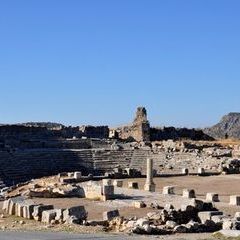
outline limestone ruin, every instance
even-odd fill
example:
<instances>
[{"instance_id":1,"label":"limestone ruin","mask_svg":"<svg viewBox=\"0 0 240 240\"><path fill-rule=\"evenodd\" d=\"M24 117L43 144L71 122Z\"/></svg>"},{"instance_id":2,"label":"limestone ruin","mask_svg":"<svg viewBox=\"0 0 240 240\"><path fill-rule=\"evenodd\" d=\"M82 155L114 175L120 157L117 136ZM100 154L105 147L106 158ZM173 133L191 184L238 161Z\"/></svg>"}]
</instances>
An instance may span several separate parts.
<instances>
[{"instance_id":1,"label":"limestone ruin","mask_svg":"<svg viewBox=\"0 0 240 240\"><path fill-rule=\"evenodd\" d=\"M198 191L198 184L213 178L217 181L229 180L228 175L237 178L240 170L239 150L240 146L237 142L233 144L214 140L200 130L167 128L152 128L148 120L145 107L138 107L133 123L117 128L110 128L106 126L90 126L68 127L59 124L29 123L21 125L0 125L0 204L2 204L2 213L4 217L18 216L26 221L31 219L46 225L57 226L64 224L99 227L103 227L105 231L113 231L140 234L154 234L159 235L181 233L189 233L212 232L224 229L240 229L240 220L237 208L240 204L240 197L237 189L231 190L227 198L223 192L218 192L216 188L211 188ZM191 185L191 181L197 181L197 185ZM100 208L100 214L94 215ZM179 179L184 179L185 185Z\"/></svg>"}]
</instances>

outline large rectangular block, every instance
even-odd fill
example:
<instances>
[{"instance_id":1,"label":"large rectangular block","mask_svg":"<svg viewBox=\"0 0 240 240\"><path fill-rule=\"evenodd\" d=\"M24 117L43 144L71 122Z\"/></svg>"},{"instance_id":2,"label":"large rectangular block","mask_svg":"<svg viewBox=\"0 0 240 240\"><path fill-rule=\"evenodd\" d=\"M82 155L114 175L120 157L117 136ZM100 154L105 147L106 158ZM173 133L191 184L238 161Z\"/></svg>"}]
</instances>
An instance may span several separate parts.
<instances>
[{"instance_id":1,"label":"large rectangular block","mask_svg":"<svg viewBox=\"0 0 240 240\"><path fill-rule=\"evenodd\" d=\"M133 189L138 189L139 187L137 182L128 182L128 188Z\"/></svg>"},{"instance_id":2,"label":"large rectangular block","mask_svg":"<svg viewBox=\"0 0 240 240\"><path fill-rule=\"evenodd\" d=\"M240 196L234 195L232 196L230 196L230 203L228 204L238 206L240 205Z\"/></svg>"},{"instance_id":3,"label":"large rectangular block","mask_svg":"<svg viewBox=\"0 0 240 240\"><path fill-rule=\"evenodd\" d=\"M8 214L11 215L15 215L16 213L16 204L24 201L26 199L23 197L14 197L16 198L11 198L9 202Z\"/></svg>"},{"instance_id":4,"label":"large rectangular block","mask_svg":"<svg viewBox=\"0 0 240 240\"><path fill-rule=\"evenodd\" d=\"M215 216L223 215L223 212L217 211L208 211L204 212L199 212L198 215L199 218L203 224L208 220L211 220L212 217Z\"/></svg>"},{"instance_id":5,"label":"large rectangular block","mask_svg":"<svg viewBox=\"0 0 240 240\"><path fill-rule=\"evenodd\" d=\"M2 209L6 212L8 212L9 206L10 204L10 200L12 199L8 199L4 201L3 204L3 205Z\"/></svg>"},{"instance_id":6,"label":"large rectangular block","mask_svg":"<svg viewBox=\"0 0 240 240\"><path fill-rule=\"evenodd\" d=\"M104 185L102 189L102 195L103 195L110 196L108 197L114 196L114 186L113 185L109 185L109 186Z\"/></svg>"},{"instance_id":7,"label":"large rectangular block","mask_svg":"<svg viewBox=\"0 0 240 240\"><path fill-rule=\"evenodd\" d=\"M42 220L40 220L44 223L48 223L47 224L51 223L52 220L55 220L56 214L57 216L56 209L51 209L53 210L46 210L42 212Z\"/></svg>"},{"instance_id":8,"label":"large rectangular block","mask_svg":"<svg viewBox=\"0 0 240 240\"><path fill-rule=\"evenodd\" d=\"M37 205L39 206L34 206L33 212L32 215L34 219L34 220L39 221L43 220L42 219L42 212L46 210L51 210L55 207L52 205Z\"/></svg>"},{"instance_id":9,"label":"large rectangular block","mask_svg":"<svg viewBox=\"0 0 240 240\"><path fill-rule=\"evenodd\" d=\"M162 194L166 195L170 194L174 194L174 186L166 186L162 188L164 189L163 190Z\"/></svg>"},{"instance_id":10,"label":"large rectangular block","mask_svg":"<svg viewBox=\"0 0 240 240\"><path fill-rule=\"evenodd\" d=\"M77 207L72 207L67 209L63 211L63 220L64 222L68 222L69 219L73 217L77 220L82 221L82 220L86 220L87 216L87 213L84 206L75 206Z\"/></svg>"},{"instance_id":11,"label":"large rectangular block","mask_svg":"<svg viewBox=\"0 0 240 240\"><path fill-rule=\"evenodd\" d=\"M195 192L194 189L183 189L183 195L181 195L185 198L196 198Z\"/></svg>"},{"instance_id":12,"label":"large rectangular block","mask_svg":"<svg viewBox=\"0 0 240 240\"><path fill-rule=\"evenodd\" d=\"M110 179L103 179L102 181L102 185L105 186L111 186L112 184L112 180Z\"/></svg>"},{"instance_id":13,"label":"large rectangular block","mask_svg":"<svg viewBox=\"0 0 240 240\"><path fill-rule=\"evenodd\" d=\"M114 218L118 217L120 215L118 210L113 210L111 211L107 211L103 213L103 220L105 221L109 221L113 219Z\"/></svg>"},{"instance_id":14,"label":"large rectangular block","mask_svg":"<svg viewBox=\"0 0 240 240\"><path fill-rule=\"evenodd\" d=\"M114 180L113 183L114 186L119 187L123 187L123 181L121 180Z\"/></svg>"},{"instance_id":15,"label":"large rectangular block","mask_svg":"<svg viewBox=\"0 0 240 240\"><path fill-rule=\"evenodd\" d=\"M211 202L219 202L219 195L215 193L207 193L206 196L206 201Z\"/></svg>"},{"instance_id":16,"label":"large rectangular block","mask_svg":"<svg viewBox=\"0 0 240 240\"><path fill-rule=\"evenodd\" d=\"M74 178L77 179L81 179L82 175L82 173L80 172L74 172Z\"/></svg>"},{"instance_id":17,"label":"large rectangular block","mask_svg":"<svg viewBox=\"0 0 240 240\"><path fill-rule=\"evenodd\" d=\"M38 205L35 204L25 204L23 207L23 217L27 219L33 219L33 217L34 207Z\"/></svg>"}]
</instances>

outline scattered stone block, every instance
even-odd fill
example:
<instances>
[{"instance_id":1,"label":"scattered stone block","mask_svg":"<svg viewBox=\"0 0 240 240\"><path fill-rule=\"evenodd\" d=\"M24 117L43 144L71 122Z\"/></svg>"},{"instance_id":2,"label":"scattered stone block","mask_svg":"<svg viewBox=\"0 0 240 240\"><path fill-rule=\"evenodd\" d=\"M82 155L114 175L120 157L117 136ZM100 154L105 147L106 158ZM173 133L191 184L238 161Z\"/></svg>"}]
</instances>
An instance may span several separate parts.
<instances>
[{"instance_id":1,"label":"scattered stone block","mask_svg":"<svg viewBox=\"0 0 240 240\"><path fill-rule=\"evenodd\" d=\"M174 227L174 232L177 233L187 233L188 230L186 226L182 225L176 225L178 226Z\"/></svg>"},{"instance_id":2,"label":"scattered stone block","mask_svg":"<svg viewBox=\"0 0 240 240\"><path fill-rule=\"evenodd\" d=\"M102 185L105 186L111 186L112 184L112 180L110 179L103 179L102 181Z\"/></svg>"},{"instance_id":3,"label":"scattered stone block","mask_svg":"<svg viewBox=\"0 0 240 240\"><path fill-rule=\"evenodd\" d=\"M128 188L133 189L138 189L139 187L138 188L138 183L136 182L128 182Z\"/></svg>"},{"instance_id":4,"label":"scattered stone block","mask_svg":"<svg viewBox=\"0 0 240 240\"><path fill-rule=\"evenodd\" d=\"M56 215L55 220L59 222L62 222L63 220L63 211L64 213L65 209L55 209L56 211Z\"/></svg>"},{"instance_id":5,"label":"scattered stone block","mask_svg":"<svg viewBox=\"0 0 240 240\"><path fill-rule=\"evenodd\" d=\"M229 218L224 215L215 215L217 216L212 216L211 219L215 224L223 224L223 221L227 219L227 218Z\"/></svg>"},{"instance_id":6,"label":"scattered stone block","mask_svg":"<svg viewBox=\"0 0 240 240\"><path fill-rule=\"evenodd\" d=\"M55 209L51 209L53 210L46 210L42 212L42 220L40 220L44 223L50 224L52 220L55 220L56 214L57 214Z\"/></svg>"},{"instance_id":7,"label":"scattered stone block","mask_svg":"<svg viewBox=\"0 0 240 240\"><path fill-rule=\"evenodd\" d=\"M16 204L24 201L26 199L23 197L14 197L16 198L11 198L9 202L8 210L8 214L11 215L15 215L16 213Z\"/></svg>"},{"instance_id":8,"label":"scattered stone block","mask_svg":"<svg viewBox=\"0 0 240 240\"><path fill-rule=\"evenodd\" d=\"M67 174L69 178L73 178L74 177L74 173L72 172L68 172Z\"/></svg>"},{"instance_id":9,"label":"scattered stone block","mask_svg":"<svg viewBox=\"0 0 240 240\"><path fill-rule=\"evenodd\" d=\"M34 207L38 205L35 204L25 204L23 207L23 217L27 219L33 219L33 217Z\"/></svg>"},{"instance_id":10,"label":"scattered stone block","mask_svg":"<svg viewBox=\"0 0 240 240\"><path fill-rule=\"evenodd\" d=\"M189 172L188 168L183 168L182 170L182 174L187 175L189 174Z\"/></svg>"},{"instance_id":11,"label":"scattered stone block","mask_svg":"<svg viewBox=\"0 0 240 240\"><path fill-rule=\"evenodd\" d=\"M119 187L123 187L123 181L121 180L114 180L113 182L113 186Z\"/></svg>"},{"instance_id":12,"label":"scattered stone block","mask_svg":"<svg viewBox=\"0 0 240 240\"><path fill-rule=\"evenodd\" d=\"M10 200L12 199L8 199L4 201L3 204L3 205L2 209L6 212L8 212L9 206L10 204Z\"/></svg>"},{"instance_id":13,"label":"scattered stone block","mask_svg":"<svg viewBox=\"0 0 240 240\"><path fill-rule=\"evenodd\" d=\"M102 194L105 198L105 200L112 199L113 199L114 195L114 186L112 185L104 185L102 188Z\"/></svg>"},{"instance_id":14,"label":"scattered stone block","mask_svg":"<svg viewBox=\"0 0 240 240\"><path fill-rule=\"evenodd\" d=\"M113 169L114 173L117 173L122 174L123 170L121 169L123 168L117 167Z\"/></svg>"},{"instance_id":15,"label":"scattered stone block","mask_svg":"<svg viewBox=\"0 0 240 240\"><path fill-rule=\"evenodd\" d=\"M134 201L132 204L133 207L138 208L145 208L146 206L146 204L142 201Z\"/></svg>"},{"instance_id":16,"label":"scattered stone block","mask_svg":"<svg viewBox=\"0 0 240 240\"><path fill-rule=\"evenodd\" d=\"M58 178L64 177L68 176L68 173L67 172L63 172L58 174Z\"/></svg>"},{"instance_id":17,"label":"scattered stone block","mask_svg":"<svg viewBox=\"0 0 240 240\"><path fill-rule=\"evenodd\" d=\"M215 193L207 193L206 196L206 201L213 202L219 202L219 195Z\"/></svg>"},{"instance_id":18,"label":"scattered stone block","mask_svg":"<svg viewBox=\"0 0 240 240\"><path fill-rule=\"evenodd\" d=\"M166 222L166 227L170 229L174 229L178 224L174 221L170 221L170 220Z\"/></svg>"},{"instance_id":19,"label":"scattered stone block","mask_svg":"<svg viewBox=\"0 0 240 240\"><path fill-rule=\"evenodd\" d=\"M174 186L166 186L162 188L164 189L163 190L162 194L166 195L173 194L174 194Z\"/></svg>"},{"instance_id":20,"label":"scattered stone block","mask_svg":"<svg viewBox=\"0 0 240 240\"><path fill-rule=\"evenodd\" d=\"M115 218L120 216L119 211L117 210L113 210L111 211L107 211L103 213L103 220L105 221L109 221Z\"/></svg>"},{"instance_id":21,"label":"scattered stone block","mask_svg":"<svg viewBox=\"0 0 240 240\"><path fill-rule=\"evenodd\" d=\"M74 176L73 177L78 180L79 179L81 179L82 175L82 173L80 172L74 172Z\"/></svg>"},{"instance_id":22,"label":"scattered stone block","mask_svg":"<svg viewBox=\"0 0 240 240\"><path fill-rule=\"evenodd\" d=\"M75 206L77 207L72 207L67 209L63 211L63 221L65 222L74 221L74 223L80 223L82 221L87 219L87 213L84 206Z\"/></svg>"},{"instance_id":23,"label":"scattered stone block","mask_svg":"<svg viewBox=\"0 0 240 240\"><path fill-rule=\"evenodd\" d=\"M199 169L198 167L198 175L204 175L205 173L205 169L200 167Z\"/></svg>"},{"instance_id":24,"label":"scattered stone block","mask_svg":"<svg viewBox=\"0 0 240 240\"><path fill-rule=\"evenodd\" d=\"M196 198L195 192L194 189L183 189L183 195L181 195L185 198L190 198L188 199L192 198Z\"/></svg>"},{"instance_id":25,"label":"scattered stone block","mask_svg":"<svg viewBox=\"0 0 240 240\"><path fill-rule=\"evenodd\" d=\"M214 215L215 216L223 215L223 212L217 211L208 211L204 212L200 212L199 211L198 216L200 220L203 224L208 220L213 220L211 219Z\"/></svg>"},{"instance_id":26,"label":"scattered stone block","mask_svg":"<svg viewBox=\"0 0 240 240\"><path fill-rule=\"evenodd\" d=\"M230 203L228 204L238 206L240 205L240 196L234 195L232 196L230 196Z\"/></svg>"},{"instance_id":27,"label":"scattered stone block","mask_svg":"<svg viewBox=\"0 0 240 240\"><path fill-rule=\"evenodd\" d=\"M166 211L170 211L174 209L174 206L172 204L168 203L164 206L164 208Z\"/></svg>"},{"instance_id":28,"label":"scattered stone block","mask_svg":"<svg viewBox=\"0 0 240 240\"><path fill-rule=\"evenodd\" d=\"M34 220L39 221L43 220L42 219L42 212L48 210L53 210L54 208L54 206L52 205L37 205L39 206L34 206L34 209L32 215L34 219Z\"/></svg>"},{"instance_id":29,"label":"scattered stone block","mask_svg":"<svg viewBox=\"0 0 240 240\"><path fill-rule=\"evenodd\" d=\"M238 221L240 221L240 212L236 212L234 218Z\"/></svg>"},{"instance_id":30,"label":"scattered stone block","mask_svg":"<svg viewBox=\"0 0 240 240\"><path fill-rule=\"evenodd\" d=\"M233 219L227 219L223 221L222 228L224 230L240 230L240 221L237 221Z\"/></svg>"}]
</instances>

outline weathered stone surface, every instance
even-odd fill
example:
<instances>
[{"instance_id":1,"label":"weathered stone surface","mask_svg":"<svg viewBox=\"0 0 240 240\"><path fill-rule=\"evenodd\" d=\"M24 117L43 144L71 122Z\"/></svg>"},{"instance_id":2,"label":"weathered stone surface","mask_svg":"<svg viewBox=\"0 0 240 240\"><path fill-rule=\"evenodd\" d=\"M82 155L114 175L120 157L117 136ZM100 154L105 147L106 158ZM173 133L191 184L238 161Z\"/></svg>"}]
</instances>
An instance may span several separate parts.
<instances>
[{"instance_id":1,"label":"weathered stone surface","mask_svg":"<svg viewBox=\"0 0 240 240\"><path fill-rule=\"evenodd\" d=\"M87 219L87 213L84 206L75 206L77 207L72 207L67 209L63 211L63 221L65 222L69 221L70 218L70 221L73 221L73 223L81 223L82 221Z\"/></svg>"},{"instance_id":2,"label":"weathered stone surface","mask_svg":"<svg viewBox=\"0 0 240 240\"><path fill-rule=\"evenodd\" d=\"M24 211L23 213L24 209L24 206L27 205L34 205L34 202L31 200L25 200L22 202L16 203L16 210L15 215L20 217L24 217Z\"/></svg>"},{"instance_id":3,"label":"weathered stone surface","mask_svg":"<svg viewBox=\"0 0 240 240\"><path fill-rule=\"evenodd\" d=\"M206 196L206 201L213 202L219 202L219 197L217 193L207 193Z\"/></svg>"},{"instance_id":4,"label":"weathered stone surface","mask_svg":"<svg viewBox=\"0 0 240 240\"><path fill-rule=\"evenodd\" d=\"M229 204L232 205L239 206L240 204L240 196L234 195L232 196L230 196L230 200Z\"/></svg>"},{"instance_id":5,"label":"weathered stone surface","mask_svg":"<svg viewBox=\"0 0 240 240\"><path fill-rule=\"evenodd\" d=\"M35 204L25 204L23 207L23 217L27 219L33 219L33 217L34 207L38 205Z\"/></svg>"},{"instance_id":6,"label":"weathered stone surface","mask_svg":"<svg viewBox=\"0 0 240 240\"><path fill-rule=\"evenodd\" d=\"M123 187L123 181L121 180L114 180L113 182L113 186L118 187Z\"/></svg>"},{"instance_id":7,"label":"weathered stone surface","mask_svg":"<svg viewBox=\"0 0 240 240\"><path fill-rule=\"evenodd\" d=\"M148 158L147 161L147 176L146 181L144 186L144 190L146 191L155 192L155 187L156 187L153 181L153 159Z\"/></svg>"},{"instance_id":8,"label":"weathered stone surface","mask_svg":"<svg viewBox=\"0 0 240 240\"><path fill-rule=\"evenodd\" d=\"M133 189L138 189L139 187L138 188L138 183L136 182L128 182L128 188Z\"/></svg>"},{"instance_id":9,"label":"weathered stone surface","mask_svg":"<svg viewBox=\"0 0 240 240\"><path fill-rule=\"evenodd\" d=\"M103 186L111 186L112 184L112 180L110 179L103 179L102 182Z\"/></svg>"},{"instance_id":10,"label":"weathered stone surface","mask_svg":"<svg viewBox=\"0 0 240 240\"><path fill-rule=\"evenodd\" d=\"M236 212L234 218L238 221L240 221L240 212Z\"/></svg>"},{"instance_id":11,"label":"weathered stone surface","mask_svg":"<svg viewBox=\"0 0 240 240\"><path fill-rule=\"evenodd\" d=\"M188 168L183 168L182 170L182 174L187 175L189 174L189 172Z\"/></svg>"},{"instance_id":12,"label":"weathered stone surface","mask_svg":"<svg viewBox=\"0 0 240 240\"><path fill-rule=\"evenodd\" d=\"M73 177L78 180L79 179L83 178L82 177L82 173L80 172L74 172L74 176Z\"/></svg>"},{"instance_id":13,"label":"weathered stone surface","mask_svg":"<svg viewBox=\"0 0 240 240\"><path fill-rule=\"evenodd\" d=\"M24 201L26 199L23 197L14 197L16 198L11 198L9 202L8 209L8 214L11 215L15 215L16 213L16 204Z\"/></svg>"},{"instance_id":14,"label":"weathered stone surface","mask_svg":"<svg viewBox=\"0 0 240 240\"><path fill-rule=\"evenodd\" d=\"M223 212L217 211L208 211L204 212L199 212L198 215L199 218L202 223L204 224L207 220L212 220L211 218L213 217L211 216L223 215Z\"/></svg>"},{"instance_id":15,"label":"weathered stone surface","mask_svg":"<svg viewBox=\"0 0 240 240\"><path fill-rule=\"evenodd\" d=\"M205 174L205 169L200 167L199 169L198 167L198 174L201 175Z\"/></svg>"},{"instance_id":16,"label":"weathered stone surface","mask_svg":"<svg viewBox=\"0 0 240 240\"><path fill-rule=\"evenodd\" d=\"M59 222L59 223L63 222L63 213L65 209L55 209L56 211L56 215L55 220Z\"/></svg>"},{"instance_id":17,"label":"weathered stone surface","mask_svg":"<svg viewBox=\"0 0 240 240\"><path fill-rule=\"evenodd\" d=\"M232 219L227 219L223 221L222 228L224 230L240 230L240 221L239 221Z\"/></svg>"},{"instance_id":18,"label":"weathered stone surface","mask_svg":"<svg viewBox=\"0 0 240 240\"><path fill-rule=\"evenodd\" d=\"M163 192L162 193L166 195L170 194L174 194L174 186L167 186L163 187Z\"/></svg>"},{"instance_id":19,"label":"weathered stone surface","mask_svg":"<svg viewBox=\"0 0 240 240\"><path fill-rule=\"evenodd\" d=\"M174 229L178 224L174 221L168 220L166 223L166 227L172 229Z\"/></svg>"},{"instance_id":20,"label":"weathered stone surface","mask_svg":"<svg viewBox=\"0 0 240 240\"><path fill-rule=\"evenodd\" d=\"M146 206L146 204L142 201L134 201L132 204L133 207L138 208L145 208Z\"/></svg>"},{"instance_id":21,"label":"weathered stone surface","mask_svg":"<svg viewBox=\"0 0 240 240\"><path fill-rule=\"evenodd\" d=\"M37 205L39 206L34 206L33 212L32 215L34 219L34 220L39 221L43 220L42 219L42 212L48 210L53 210L54 206L53 208L53 205Z\"/></svg>"},{"instance_id":22,"label":"weathered stone surface","mask_svg":"<svg viewBox=\"0 0 240 240\"><path fill-rule=\"evenodd\" d=\"M111 211L107 211L103 213L103 219L104 221L108 221L112 220L112 219L120 216L119 211L117 210L113 210Z\"/></svg>"},{"instance_id":23,"label":"weathered stone surface","mask_svg":"<svg viewBox=\"0 0 240 240\"><path fill-rule=\"evenodd\" d=\"M195 192L194 189L183 189L183 197L186 198L196 198Z\"/></svg>"},{"instance_id":24,"label":"weathered stone surface","mask_svg":"<svg viewBox=\"0 0 240 240\"><path fill-rule=\"evenodd\" d=\"M53 210L46 210L42 212L42 217L41 221L44 223L50 224L53 219L54 221L56 216L57 212L56 214L56 209L51 209Z\"/></svg>"},{"instance_id":25,"label":"weathered stone surface","mask_svg":"<svg viewBox=\"0 0 240 240\"><path fill-rule=\"evenodd\" d=\"M186 226L184 225L179 225L175 227L174 230L175 233L187 233L188 230Z\"/></svg>"}]
</instances>

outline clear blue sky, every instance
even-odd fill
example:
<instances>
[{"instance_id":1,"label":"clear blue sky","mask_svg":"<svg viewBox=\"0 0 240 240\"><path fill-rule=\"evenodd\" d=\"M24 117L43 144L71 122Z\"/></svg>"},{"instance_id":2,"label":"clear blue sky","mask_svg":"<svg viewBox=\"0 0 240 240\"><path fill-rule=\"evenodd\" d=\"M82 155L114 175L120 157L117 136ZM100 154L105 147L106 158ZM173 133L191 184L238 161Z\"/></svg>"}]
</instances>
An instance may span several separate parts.
<instances>
[{"instance_id":1,"label":"clear blue sky","mask_svg":"<svg viewBox=\"0 0 240 240\"><path fill-rule=\"evenodd\" d=\"M32 121L54 121L69 125L86 124L106 124L114 126L132 121L136 106L144 106L148 109L149 119L153 125L200 127L211 125L217 122L223 114L233 111L240 112L240 1L236 0L164 0L69 0L21 0L1 0L0 5L0 123L10 123Z\"/></svg>"}]
</instances>

